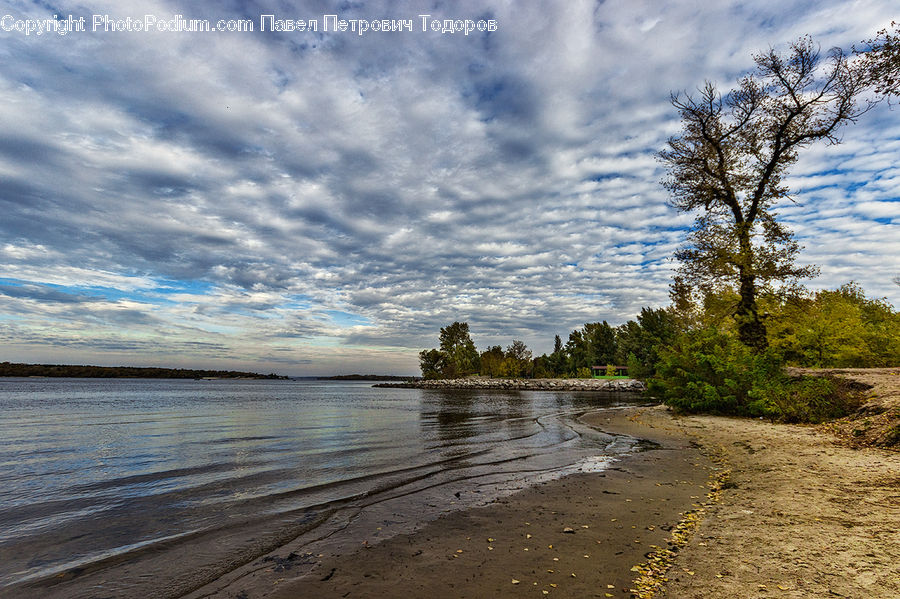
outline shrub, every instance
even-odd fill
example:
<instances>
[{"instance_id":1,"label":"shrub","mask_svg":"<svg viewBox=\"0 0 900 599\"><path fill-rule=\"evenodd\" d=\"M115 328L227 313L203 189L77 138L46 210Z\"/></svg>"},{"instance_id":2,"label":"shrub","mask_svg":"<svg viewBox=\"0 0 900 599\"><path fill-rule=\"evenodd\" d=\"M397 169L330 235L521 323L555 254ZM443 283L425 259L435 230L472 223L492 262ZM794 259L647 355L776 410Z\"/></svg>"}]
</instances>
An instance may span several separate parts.
<instances>
[{"instance_id":1,"label":"shrub","mask_svg":"<svg viewBox=\"0 0 900 599\"><path fill-rule=\"evenodd\" d=\"M784 374L781 361L774 351L755 353L733 337L713 329L685 333L670 349L663 352L658 375L649 381L649 390L675 409L684 412L701 412L747 416L763 416L783 422L803 422L818 423L847 415L861 404L861 393L851 382L840 378L807 376L791 378Z\"/></svg>"},{"instance_id":2,"label":"shrub","mask_svg":"<svg viewBox=\"0 0 900 599\"><path fill-rule=\"evenodd\" d=\"M863 393L859 385L851 381L831 376L817 377L813 375L787 379L783 377L777 384L768 386L765 390L765 400L774 418L782 422L797 423L819 423L848 415L858 409L863 400Z\"/></svg>"},{"instance_id":3,"label":"shrub","mask_svg":"<svg viewBox=\"0 0 900 599\"><path fill-rule=\"evenodd\" d=\"M656 375L648 381L649 391L679 411L756 416L766 416L770 414L765 401L760 392L770 379L780 377L780 363L771 353L755 354L736 339L713 328L689 332L679 337L671 347L661 351Z\"/></svg>"}]
</instances>

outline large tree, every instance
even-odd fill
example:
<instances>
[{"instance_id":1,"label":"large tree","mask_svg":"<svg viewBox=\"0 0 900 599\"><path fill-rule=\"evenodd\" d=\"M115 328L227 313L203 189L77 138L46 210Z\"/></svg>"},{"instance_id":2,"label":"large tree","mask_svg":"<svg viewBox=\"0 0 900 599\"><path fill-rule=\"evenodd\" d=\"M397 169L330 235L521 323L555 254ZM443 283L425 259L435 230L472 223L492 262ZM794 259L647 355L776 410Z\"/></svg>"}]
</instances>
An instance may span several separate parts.
<instances>
[{"instance_id":1,"label":"large tree","mask_svg":"<svg viewBox=\"0 0 900 599\"><path fill-rule=\"evenodd\" d=\"M454 322L450 325L440 329L440 350L446 357L446 362L444 373L446 377L453 378L477 373L479 369L479 355L469 333L469 327L467 323Z\"/></svg>"},{"instance_id":2,"label":"large tree","mask_svg":"<svg viewBox=\"0 0 900 599\"><path fill-rule=\"evenodd\" d=\"M773 49L755 56L757 71L740 79L738 87L723 95L708 81L696 97L688 94L674 94L671 101L681 114L682 132L668 140L668 148L658 154L669 172L664 184L671 195L671 202L678 210L698 214L685 246L677 252L682 280L699 291L711 291L724 287L734 287L740 298L733 310L740 340L751 348L764 349L767 345L765 325L756 305L760 289L775 285L791 285L815 272L813 267L798 267L794 260L800 248L791 231L778 221L773 210L778 201L789 198L784 176L797 160L799 151L818 141L837 143L840 126L853 121L871 106L855 100L871 81L865 70L855 65L840 49L831 50L824 61L810 38L806 37L790 45L786 55Z\"/></svg>"}]
</instances>

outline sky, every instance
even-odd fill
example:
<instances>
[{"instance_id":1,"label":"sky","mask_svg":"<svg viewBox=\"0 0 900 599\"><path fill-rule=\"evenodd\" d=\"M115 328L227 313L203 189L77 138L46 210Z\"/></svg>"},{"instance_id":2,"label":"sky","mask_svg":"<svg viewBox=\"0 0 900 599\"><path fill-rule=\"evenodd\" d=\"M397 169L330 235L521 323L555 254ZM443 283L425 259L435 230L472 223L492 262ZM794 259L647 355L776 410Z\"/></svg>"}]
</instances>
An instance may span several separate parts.
<instances>
[{"instance_id":1,"label":"sky","mask_svg":"<svg viewBox=\"0 0 900 599\"><path fill-rule=\"evenodd\" d=\"M675 264L671 258L694 218L669 207L656 154L681 127L669 94L695 91L708 79L725 91L753 67L752 55L809 34L824 50L857 44L899 17L894 0L544 1L479 0L454 2L206 1L0 1L0 361L232 369L299 375L362 373L417 374L419 350L437 346L439 329L455 321L467 321L478 349L521 339L537 354L552 351L553 338L590 322L624 323L646 306L664 307ZM900 234L900 107L883 104L841 131L842 144L806 149L787 180L793 199L776 210L805 247L799 260L822 269L810 288L834 288L853 279L870 295L900 305ZM178 31L177 14L184 20L251 21L254 31ZM85 31L26 33L26 21L51 19L84 18ZM411 31L358 31L357 21L411 20ZM316 22L317 31L273 31L265 16ZM433 31L430 23L447 19L482 22L482 31ZM349 22L346 31L323 30L328 14ZM103 29L106 18L123 31Z\"/></svg>"}]
</instances>

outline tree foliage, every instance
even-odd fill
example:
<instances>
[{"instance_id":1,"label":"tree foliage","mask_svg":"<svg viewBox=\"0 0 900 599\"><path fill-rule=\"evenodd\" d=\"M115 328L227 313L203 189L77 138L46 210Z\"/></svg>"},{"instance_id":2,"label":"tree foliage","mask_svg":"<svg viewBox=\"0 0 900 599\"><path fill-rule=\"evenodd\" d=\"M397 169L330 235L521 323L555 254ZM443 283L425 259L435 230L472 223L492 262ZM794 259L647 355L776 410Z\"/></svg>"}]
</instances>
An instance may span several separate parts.
<instances>
[{"instance_id":1,"label":"tree foliage","mask_svg":"<svg viewBox=\"0 0 900 599\"><path fill-rule=\"evenodd\" d=\"M445 327L440 329L440 349L423 350L419 355L422 377L428 379L461 377L477 373L480 366L480 357L470 336L468 323L455 322Z\"/></svg>"},{"instance_id":2,"label":"tree foliage","mask_svg":"<svg viewBox=\"0 0 900 599\"><path fill-rule=\"evenodd\" d=\"M606 321L601 322L587 323L581 329L577 329L571 332L565 348L568 356L567 364L569 373L576 373L583 368L590 370L591 366L603 366L615 363L617 350L616 337L616 330Z\"/></svg>"},{"instance_id":3,"label":"tree foliage","mask_svg":"<svg viewBox=\"0 0 900 599\"><path fill-rule=\"evenodd\" d=\"M436 349L422 350L419 355L420 367L422 377L427 380L430 380L443 378L446 365L446 357L444 353Z\"/></svg>"},{"instance_id":4,"label":"tree foliage","mask_svg":"<svg viewBox=\"0 0 900 599\"><path fill-rule=\"evenodd\" d=\"M505 377L514 378L522 377L530 372L532 364L532 353L527 347L525 343L519 340L515 340L507 347L501 367L501 375Z\"/></svg>"},{"instance_id":5,"label":"tree foliage","mask_svg":"<svg viewBox=\"0 0 900 599\"><path fill-rule=\"evenodd\" d=\"M446 363L443 374L450 378L465 376L477 373L479 368L479 355L469 333L468 323L455 322L450 325L440 329L440 351L445 355Z\"/></svg>"},{"instance_id":6,"label":"tree foliage","mask_svg":"<svg viewBox=\"0 0 900 599\"><path fill-rule=\"evenodd\" d=\"M765 325L757 307L758 289L775 284L791 286L814 273L814 268L794 265L799 248L791 231L776 219L775 203L788 197L789 191L783 180L803 149L818 141L838 143L837 131L867 110L870 104L859 105L855 100L870 82L865 69L856 68L840 49L831 50L824 62L810 38L805 37L792 44L786 56L772 50L754 56L757 72L740 79L738 87L723 95L708 81L697 97L673 94L672 103L681 114L682 132L668 141L668 148L658 155L669 171L663 185L670 191L672 204L681 211L698 214L686 246L676 253L683 285L708 292L727 284L738 290L739 300L733 311L742 343L761 351L767 344Z\"/></svg>"},{"instance_id":7,"label":"tree foliage","mask_svg":"<svg viewBox=\"0 0 900 599\"><path fill-rule=\"evenodd\" d=\"M617 328L618 363L628 365L630 376L643 379L654 375L661 351L672 343L678 334L677 320L672 310L643 308L636 321L631 320Z\"/></svg>"},{"instance_id":8,"label":"tree foliage","mask_svg":"<svg viewBox=\"0 0 900 599\"><path fill-rule=\"evenodd\" d=\"M480 354L481 368L480 374L492 377L500 376L502 364L504 357L502 346L496 345L490 347Z\"/></svg>"},{"instance_id":9,"label":"tree foliage","mask_svg":"<svg viewBox=\"0 0 900 599\"><path fill-rule=\"evenodd\" d=\"M825 290L770 306L770 338L772 347L777 350L787 364L810 367L868 367L893 366L900 362L900 316L885 299L868 299L863 290L856 284L851 282L835 290Z\"/></svg>"},{"instance_id":10,"label":"tree foliage","mask_svg":"<svg viewBox=\"0 0 900 599\"><path fill-rule=\"evenodd\" d=\"M863 42L863 47L855 52L860 56L870 84L874 87L877 93L887 96L900 96L900 23L891 21L891 29L886 28L879 31L874 38Z\"/></svg>"}]
</instances>

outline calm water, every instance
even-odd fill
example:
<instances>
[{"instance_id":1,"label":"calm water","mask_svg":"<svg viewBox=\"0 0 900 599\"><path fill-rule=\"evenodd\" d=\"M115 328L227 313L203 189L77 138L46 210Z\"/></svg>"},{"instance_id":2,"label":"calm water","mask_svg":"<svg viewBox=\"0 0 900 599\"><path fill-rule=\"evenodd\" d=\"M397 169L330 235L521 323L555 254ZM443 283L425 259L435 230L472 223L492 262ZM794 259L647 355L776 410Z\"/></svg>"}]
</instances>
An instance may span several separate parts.
<instances>
[{"instance_id":1,"label":"calm water","mask_svg":"<svg viewBox=\"0 0 900 599\"><path fill-rule=\"evenodd\" d=\"M360 382L40 379L0 379L0 596L21 597L177 597L296 538L336 525L336 521L391 500L402 520L413 524L461 506L478 504L535 481L604 463L600 457L631 449L631 440L614 439L579 426L574 418L590 408L640 400L635 396L539 392L451 392L375 388Z\"/></svg>"}]
</instances>

